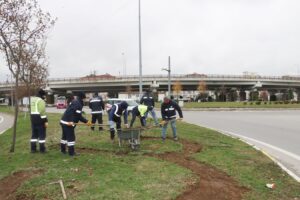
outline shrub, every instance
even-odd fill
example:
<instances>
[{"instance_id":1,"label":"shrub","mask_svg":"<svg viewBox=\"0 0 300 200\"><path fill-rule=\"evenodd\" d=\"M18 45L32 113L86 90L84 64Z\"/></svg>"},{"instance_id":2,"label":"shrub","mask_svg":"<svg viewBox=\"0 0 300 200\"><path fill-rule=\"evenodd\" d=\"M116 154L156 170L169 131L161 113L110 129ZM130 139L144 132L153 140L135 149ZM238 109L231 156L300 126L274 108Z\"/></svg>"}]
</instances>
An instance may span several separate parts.
<instances>
[{"instance_id":1,"label":"shrub","mask_svg":"<svg viewBox=\"0 0 300 200\"><path fill-rule=\"evenodd\" d=\"M255 104L257 105L261 105L261 101L256 101Z\"/></svg>"},{"instance_id":2,"label":"shrub","mask_svg":"<svg viewBox=\"0 0 300 200\"><path fill-rule=\"evenodd\" d=\"M244 102L243 105L247 105L247 102Z\"/></svg>"}]
</instances>

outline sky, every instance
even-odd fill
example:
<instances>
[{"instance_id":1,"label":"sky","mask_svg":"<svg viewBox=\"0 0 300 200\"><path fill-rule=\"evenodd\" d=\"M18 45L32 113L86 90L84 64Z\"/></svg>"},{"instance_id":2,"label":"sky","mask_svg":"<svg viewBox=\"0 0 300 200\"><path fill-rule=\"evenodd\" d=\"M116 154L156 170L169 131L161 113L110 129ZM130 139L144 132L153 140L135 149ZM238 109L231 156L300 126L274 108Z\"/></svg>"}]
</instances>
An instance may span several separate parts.
<instances>
[{"instance_id":1,"label":"sky","mask_svg":"<svg viewBox=\"0 0 300 200\"><path fill-rule=\"evenodd\" d=\"M171 56L171 70L173 74L187 74L191 73L212 74L232 74L239 75L246 71L253 72L263 75L279 76L284 75L298 75L300 71L300 0L141 0L142 26L142 50L143 74L166 74L167 72L160 70L168 65L168 56ZM47 50L50 64L49 68L50 78L75 77L86 76L94 71L98 74L109 73L113 75L138 75L139 71L138 36L138 0L38 0L43 10L49 12L57 21L49 36ZM0 64L0 80L6 79L8 72L5 65Z\"/></svg>"}]
</instances>

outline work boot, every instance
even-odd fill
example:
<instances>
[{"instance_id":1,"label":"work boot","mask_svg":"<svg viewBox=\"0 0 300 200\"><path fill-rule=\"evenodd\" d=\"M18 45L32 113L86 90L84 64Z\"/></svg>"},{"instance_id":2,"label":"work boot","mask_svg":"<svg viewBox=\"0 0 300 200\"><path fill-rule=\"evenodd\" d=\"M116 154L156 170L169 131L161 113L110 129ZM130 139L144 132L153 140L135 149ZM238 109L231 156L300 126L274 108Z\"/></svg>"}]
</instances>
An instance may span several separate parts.
<instances>
[{"instance_id":1,"label":"work boot","mask_svg":"<svg viewBox=\"0 0 300 200\"><path fill-rule=\"evenodd\" d=\"M68 146L68 152L70 156L74 156L75 154L75 150L74 146Z\"/></svg>"},{"instance_id":2,"label":"work boot","mask_svg":"<svg viewBox=\"0 0 300 200\"><path fill-rule=\"evenodd\" d=\"M114 140L115 136L115 131L114 130L110 132L110 136L111 140Z\"/></svg>"},{"instance_id":3,"label":"work boot","mask_svg":"<svg viewBox=\"0 0 300 200\"><path fill-rule=\"evenodd\" d=\"M31 142L31 153L36 153L37 151L36 142Z\"/></svg>"},{"instance_id":4,"label":"work boot","mask_svg":"<svg viewBox=\"0 0 300 200\"><path fill-rule=\"evenodd\" d=\"M40 148L40 153L45 153L46 151L45 143L41 143L39 144Z\"/></svg>"},{"instance_id":5,"label":"work boot","mask_svg":"<svg viewBox=\"0 0 300 200\"><path fill-rule=\"evenodd\" d=\"M73 156L72 154L71 156L75 157L80 156L80 153L74 152Z\"/></svg>"},{"instance_id":6,"label":"work boot","mask_svg":"<svg viewBox=\"0 0 300 200\"><path fill-rule=\"evenodd\" d=\"M176 137L173 138L174 141L178 141L178 138Z\"/></svg>"},{"instance_id":7,"label":"work boot","mask_svg":"<svg viewBox=\"0 0 300 200\"><path fill-rule=\"evenodd\" d=\"M64 154L66 154L66 144L62 144L61 142L61 152Z\"/></svg>"}]
</instances>

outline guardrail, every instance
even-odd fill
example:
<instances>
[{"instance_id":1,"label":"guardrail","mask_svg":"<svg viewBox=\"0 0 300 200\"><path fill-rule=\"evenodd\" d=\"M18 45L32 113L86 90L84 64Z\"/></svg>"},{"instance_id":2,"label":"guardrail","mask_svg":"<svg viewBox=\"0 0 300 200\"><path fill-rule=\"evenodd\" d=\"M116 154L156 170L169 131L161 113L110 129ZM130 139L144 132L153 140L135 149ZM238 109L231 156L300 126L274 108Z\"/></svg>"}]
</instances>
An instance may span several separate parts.
<instances>
[{"instance_id":1,"label":"guardrail","mask_svg":"<svg viewBox=\"0 0 300 200\"><path fill-rule=\"evenodd\" d=\"M172 76L171 74L171 79L196 79L209 80L213 79L213 80L217 79L238 80L252 80L279 81L299 81L300 83L300 77L292 76L264 76L254 75L256 76L248 75L225 75L203 74L185 74L187 75L179 74L173 74ZM120 76L98 77L80 77L58 78L50 78L48 79L48 83L55 82L82 82L103 81L114 81L114 80L118 81L127 80L136 80L140 77L136 75L129 75L125 76ZM169 77L166 75L143 75L143 80L149 79L153 80L160 79L166 79ZM6 81L7 82L0 82L0 86L5 86L7 87L12 85L14 83L10 82Z\"/></svg>"}]
</instances>

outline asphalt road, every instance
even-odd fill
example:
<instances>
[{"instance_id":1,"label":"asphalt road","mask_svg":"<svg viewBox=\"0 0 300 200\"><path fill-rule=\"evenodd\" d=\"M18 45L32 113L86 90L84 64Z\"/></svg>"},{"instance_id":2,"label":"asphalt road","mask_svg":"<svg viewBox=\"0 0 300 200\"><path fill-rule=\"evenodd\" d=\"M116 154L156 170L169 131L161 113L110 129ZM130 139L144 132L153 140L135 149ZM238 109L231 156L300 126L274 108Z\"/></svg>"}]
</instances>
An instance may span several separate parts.
<instances>
[{"instance_id":1,"label":"asphalt road","mask_svg":"<svg viewBox=\"0 0 300 200\"><path fill-rule=\"evenodd\" d=\"M12 127L13 123L13 118L12 116L1 113L0 114L0 135L6 130Z\"/></svg>"},{"instance_id":2,"label":"asphalt road","mask_svg":"<svg viewBox=\"0 0 300 200\"><path fill-rule=\"evenodd\" d=\"M246 141L257 146L269 154L282 164L289 170L297 176L299 176L294 178L300 178L300 111L184 111L184 117L185 121L202 126L214 129L241 138Z\"/></svg>"}]
</instances>

